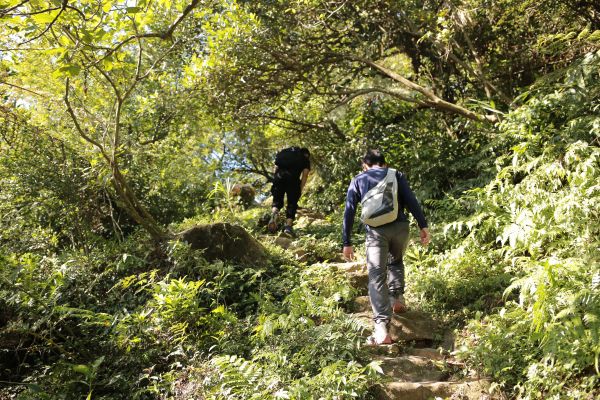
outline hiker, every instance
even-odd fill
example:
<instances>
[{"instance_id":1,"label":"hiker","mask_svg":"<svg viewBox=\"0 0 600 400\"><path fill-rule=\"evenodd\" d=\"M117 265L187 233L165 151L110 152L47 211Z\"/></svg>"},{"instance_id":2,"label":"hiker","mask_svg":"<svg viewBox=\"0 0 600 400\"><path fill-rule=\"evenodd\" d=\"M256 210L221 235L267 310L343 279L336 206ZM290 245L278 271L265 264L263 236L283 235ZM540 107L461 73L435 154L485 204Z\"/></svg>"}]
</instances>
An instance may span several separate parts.
<instances>
[{"instance_id":1,"label":"hiker","mask_svg":"<svg viewBox=\"0 0 600 400\"><path fill-rule=\"evenodd\" d=\"M273 197L272 210L272 214L267 227L272 234L277 230L277 221L279 210L283 207L284 201L284 195L287 195L286 220L283 233L291 237L295 237L295 233L292 227L297 209L299 200L307 180L310 168L310 151L306 148L290 147L282 150L276 154L275 164L276 164L271 192Z\"/></svg>"},{"instance_id":2,"label":"hiker","mask_svg":"<svg viewBox=\"0 0 600 400\"><path fill-rule=\"evenodd\" d=\"M349 261L355 258L351 240L351 236L357 205L360 201L362 205L361 218L366 228L366 253L369 283L368 292L374 316L374 333L369 339L370 344L391 344L391 339L388 333L387 326L391 319L393 312L403 312L406 308L404 301L404 274L403 255L407 247L409 235L409 222L403 208L407 208L416 220L420 229L421 243L426 246L430 240L428 225L421 208L405 177L401 172L388 168L383 154L377 150L369 150L362 160L363 172L353 178L348 189L343 222L343 255Z\"/></svg>"}]
</instances>

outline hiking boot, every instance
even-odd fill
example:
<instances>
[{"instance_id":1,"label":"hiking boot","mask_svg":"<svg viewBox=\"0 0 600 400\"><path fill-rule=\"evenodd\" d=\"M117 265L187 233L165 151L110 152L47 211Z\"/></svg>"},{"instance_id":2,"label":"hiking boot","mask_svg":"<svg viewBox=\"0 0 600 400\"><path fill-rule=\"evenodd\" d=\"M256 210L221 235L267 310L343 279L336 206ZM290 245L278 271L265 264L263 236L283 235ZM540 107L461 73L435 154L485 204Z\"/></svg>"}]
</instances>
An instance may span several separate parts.
<instances>
[{"instance_id":1,"label":"hiking boot","mask_svg":"<svg viewBox=\"0 0 600 400\"><path fill-rule=\"evenodd\" d=\"M391 300L391 304L392 312L396 314L398 314L403 313L407 311L407 308L404 297L403 295L400 295L396 296L390 296Z\"/></svg>"},{"instance_id":2,"label":"hiking boot","mask_svg":"<svg viewBox=\"0 0 600 400\"><path fill-rule=\"evenodd\" d=\"M267 228L270 233L275 233L277 229L277 213L272 213L271 217L267 225Z\"/></svg>"},{"instance_id":3,"label":"hiking boot","mask_svg":"<svg viewBox=\"0 0 600 400\"><path fill-rule=\"evenodd\" d=\"M287 225L285 225L282 231L282 233L289 237L294 238L297 236L291 226Z\"/></svg>"},{"instance_id":4,"label":"hiking boot","mask_svg":"<svg viewBox=\"0 0 600 400\"><path fill-rule=\"evenodd\" d=\"M392 340L388 333L387 326L387 322L375 322L373 331L372 335L367 338L367 345L381 345L392 344Z\"/></svg>"}]
</instances>

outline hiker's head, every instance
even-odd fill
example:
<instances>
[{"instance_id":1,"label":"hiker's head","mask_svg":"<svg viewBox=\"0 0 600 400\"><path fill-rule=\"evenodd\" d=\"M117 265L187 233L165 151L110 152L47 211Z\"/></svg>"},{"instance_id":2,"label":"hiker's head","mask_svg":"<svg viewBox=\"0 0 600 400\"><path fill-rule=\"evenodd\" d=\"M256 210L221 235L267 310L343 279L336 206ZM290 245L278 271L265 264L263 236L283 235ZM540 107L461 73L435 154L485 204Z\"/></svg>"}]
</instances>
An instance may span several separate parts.
<instances>
[{"instance_id":1,"label":"hiker's head","mask_svg":"<svg viewBox=\"0 0 600 400\"><path fill-rule=\"evenodd\" d=\"M374 165L383 166L386 164L385 158L382 153L378 150L373 149L368 151L362 159L362 163L368 167L373 167Z\"/></svg>"},{"instance_id":2,"label":"hiker's head","mask_svg":"<svg viewBox=\"0 0 600 400\"><path fill-rule=\"evenodd\" d=\"M308 149L309 148L304 147L300 149L300 151L304 156L308 158L310 157L310 153Z\"/></svg>"}]
</instances>

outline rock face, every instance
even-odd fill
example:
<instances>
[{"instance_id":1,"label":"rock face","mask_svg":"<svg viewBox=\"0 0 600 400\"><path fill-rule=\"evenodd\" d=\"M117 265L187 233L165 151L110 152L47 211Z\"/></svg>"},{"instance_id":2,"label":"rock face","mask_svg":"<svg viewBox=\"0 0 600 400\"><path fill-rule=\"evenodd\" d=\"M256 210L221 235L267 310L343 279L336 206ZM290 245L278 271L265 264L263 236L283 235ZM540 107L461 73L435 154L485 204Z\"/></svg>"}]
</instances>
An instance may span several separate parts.
<instances>
[{"instance_id":1,"label":"rock face","mask_svg":"<svg viewBox=\"0 0 600 400\"><path fill-rule=\"evenodd\" d=\"M249 184L241 184L237 183L239 184L235 184L231 190L230 194L235 197L239 197L240 204L245 208L249 208L254 202L255 197L256 193L255 189Z\"/></svg>"},{"instance_id":2,"label":"rock face","mask_svg":"<svg viewBox=\"0 0 600 400\"><path fill-rule=\"evenodd\" d=\"M239 226L226 223L215 223L217 224L200 225L187 230L179 234L180 239L190 244L192 249L199 249L204 250L204 256L208 261L220 260L252 265L260 265L268 262L265 248L243 228Z\"/></svg>"}]
</instances>

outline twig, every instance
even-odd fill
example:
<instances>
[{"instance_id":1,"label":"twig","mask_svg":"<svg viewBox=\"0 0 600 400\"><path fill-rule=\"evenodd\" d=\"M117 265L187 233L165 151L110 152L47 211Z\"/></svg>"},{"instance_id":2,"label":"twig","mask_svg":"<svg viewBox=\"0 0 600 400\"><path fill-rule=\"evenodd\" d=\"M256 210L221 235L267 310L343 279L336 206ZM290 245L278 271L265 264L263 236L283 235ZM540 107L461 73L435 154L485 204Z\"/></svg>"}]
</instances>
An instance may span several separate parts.
<instances>
[{"instance_id":1,"label":"twig","mask_svg":"<svg viewBox=\"0 0 600 400\"><path fill-rule=\"evenodd\" d=\"M55 11L60 9L63 7L53 7L55 8L50 8L42 10L25 13L15 13L9 14L7 13L2 16L4 16L8 17L21 16L29 16L42 14L48 12Z\"/></svg>"},{"instance_id":2,"label":"twig","mask_svg":"<svg viewBox=\"0 0 600 400\"><path fill-rule=\"evenodd\" d=\"M43 97L44 95L42 94L26 88L24 88L20 86L3 81L0 81L0 84L3 84L14 88L28 92L35 95Z\"/></svg>"},{"instance_id":3,"label":"twig","mask_svg":"<svg viewBox=\"0 0 600 400\"><path fill-rule=\"evenodd\" d=\"M173 33L177 27L183 20L198 4L200 0L192 0L192 2L186 7L182 13L174 22L165 32L151 32L143 34L139 34L133 35L125 39L119 43L114 47L106 52L102 57L92 63L97 64L114 53L126 44L134 40L144 38L158 38L163 40L172 38Z\"/></svg>"},{"instance_id":4,"label":"twig","mask_svg":"<svg viewBox=\"0 0 600 400\"><path fill-rule=\"evenodd\" d=\"M25 4L29 2L31 0L25 0L20 3L8 9L2 11L0 14L5 15L8 13L9 13Z\"/></svg>"},{"instance_id":5,"label":"twig","mask_svg":"<svg viewBox=\"0 0 600 400\"><path fill-rule=\"evenodd\" d=\"M82 128L78 120L70 103L69 97L70 83L69 78L66 78L65 85L65 91L64 100L67 107L67 111L71 117L77 130L81 137L98 148L105 159L111 164L111 160L105 151L104 147L98 142L86 134Z\"/></svg>"},{"instance_id":6,"label":"twig","mask_svg":"<svg viewBox=\"0 0 600 400\"><path fill-rule=\"evenodd\" d=\"M41 37L47 32L50 30L54 23L55 23L66 8L68 0L63 0L63 2L59 12L54 18L46 27L41 33L30 39L20 43L17 45L20 46L29 43Z\"/></svg>"}]
</instances>

